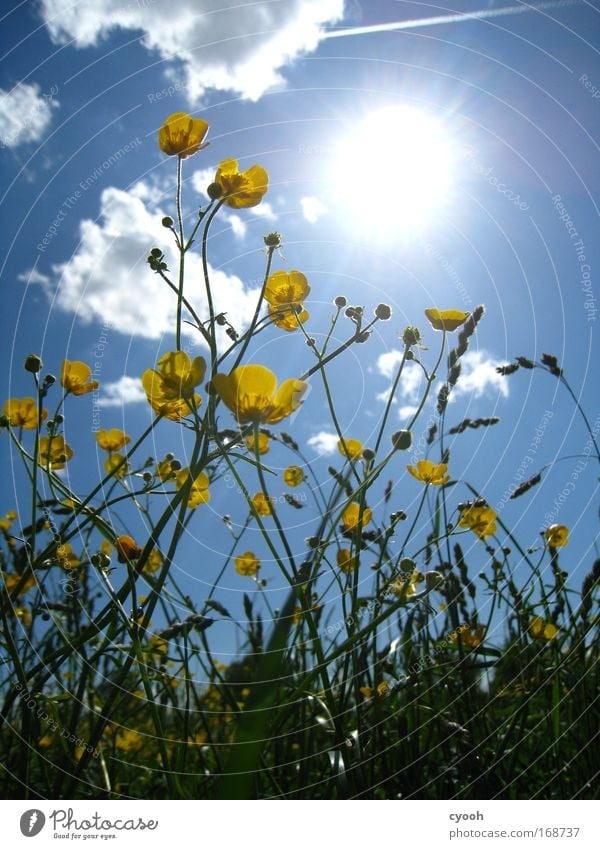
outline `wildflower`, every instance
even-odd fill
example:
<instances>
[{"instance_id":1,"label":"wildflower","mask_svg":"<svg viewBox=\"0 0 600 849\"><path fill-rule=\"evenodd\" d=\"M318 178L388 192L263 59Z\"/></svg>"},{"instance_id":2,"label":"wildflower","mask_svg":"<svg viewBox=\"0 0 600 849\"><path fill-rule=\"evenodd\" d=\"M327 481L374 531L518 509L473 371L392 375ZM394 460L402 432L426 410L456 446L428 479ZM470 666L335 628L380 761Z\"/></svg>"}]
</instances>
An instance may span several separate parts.
<instances>
[{"instance_id":1,"label":"wildflower","mask_svg":"<svg viewBox=\"0 0 600 849\"><path fill-rule=\"evenodd\" d=\"M471 504L464 507L460 508L460 518L458 523L460 527L467 528L474 532L480 539L484 539L495 534L497 529L496 522L497 515L495 511L487 505L475 505Z\"/></svg>"},{"instance_id":2,"label":"wildflower","mask_svg":"<svg viewBox=\"0 0 600 849\"><path fill-rule=\"evenodd\" d=\"M251 422L261 422L276 424L298 409L307 386L305 382L292 378L285 380L278 389L276 376L267 368L261 365L249 364L236 368L228 375L220 373L213 378L213 385L223 401L233 413L240 424Z\"/></svg>"},{"instance_id":3,"label":"wildflower","mask_svg":"<svg viewBox=\"0 0 600 849\"><path fill-rule=\"evenodd\" d=\"M342 439L337 442L337 447L340 453L346 458L352 460L358 460L361 458L363 451L363 446L362 442L356 439Z\"/></svg>"},{"instance_id":4,"label":"wildflower","mask_svg":"<svg viewBox=\"0 0 600 849\"><path fill-rule=\"evenodd\" d=\"M142 553L142 548L138 546L134 539L129 535L121 535L115 539L115 549L117 553L117 558L119 563L123 563L138 560Z\"/></svg>"},{"instance_id":5,"label":"wildflower","mask_svg":"<svg viewBox=\"0 0 600 849\"><path fill-rule=\"evenodd\" d=\"M298 465L291 465L284 470L283 477L286 486L295 487L301 484L305 478L304 472Z\"/></svg>"},{"instance_id":6,"label":"wildflower","mask_svg":"<svg viewBox=\"0 0 600 849\"><path fill-rule=\"evenodd\" d=\"M12 594L23 580L23 582L18 594L19 596L24 594L36 584L33 574L28 573L27 578L24 579L24 575L16 572L0 572L5 586L9 594Z\"/></svg>"},{"instance_id":7,"label":"wildflower","mask_svg":"<svg viewBox=\"0 0 600 849\"><path fill-rule=\"evenodd\" d=\"M42 409L40 413L33 397L27 397L21 399L13 398L6 401L3 408L3 414L8 420L11 426L16 427L21 427L26 430L32 430L37 428L38 422L42 422L46 419L48 414L46 409Z\"/></svg>"},{"instance_id":8,"label":"wildflower","mask_svg":"<svg viewBox=\"0 0 600 849\"><path fill-rule=\"evenodd\" d=\"M120 750L126 752L137 752L143 745L143 738L141 734L135 730L122 728L116 733L114 738L115 742L115 747Z\"/></svg>"},{"instance_id":9,"label":"wildflower","mask_svg":"<svg viewBox=\"0 0 600 849\"><path fill-rule=\"evenodd\" d=\"M195 153L208 145L202 143L208 130L208 124L205 120L192 118L188 113L178 112L168 116L164 124L159 130L158 141L160 149L167 155L177 155L182 159Z\"/></svg>"},{"instance_id":10,"label":"wildflower","mask_svg":"<svg viewBox=\"0 0 600 849\"><path fill-rule=\"evenodd\" d=\"M110 556L112 552L112 547L108 540L103 539L100 544L99 549L101 553L107 557L111 557Z\"/></svg>"},{"instance_id":11,"label":"wildflower","mask_svg":"<svg viewBox=\"0 0 600 849\"><path fill-rule=\"evenodd\" d=\"M558 633L558 628L553 623L545 621L540 617L535 616L530 622L529 627L530 632L534 638L543 641L548 641L554 638Z\"/></svg>"},{"instance_id":12,"label":"wildflower","mask_svg":"<svg viewBox=\"0 0 600 849\"><path fill-rule=\"evenodd\" d=\"M156 463L156 474L163 483L175 479L177 469L173 469L173 459L171 455Z\"/></svg>"},{"instance_id":13,"label":"wildflower","mask_svg":"<svg viewBox=\"0 0 600 849\"><path fill-rule=\"evenodd\" d=\"M342 517L342 524L345 531L350 531L357 528L360 519L363 527L367 525L371 522L372 515L372 511L369 507L364 507L361 517L361 505L357 502L350 502L343 512Z\"/></svg>"},{"instance_id":14,"label":"wildflower","mask_svg":"<svg viewBox=\"0 0 600 849\"><path fill-rule=\"evenodd\" d=\"M425 314L434 330L451 332L463 325L469 316L470 313L452 309L446 310L439 310L435 308L425 309Z\"/></svg>"},{"instance_id":15,"label":"wildflower","mask_svg":"<svg viewBox=\"0 0 600 849\"><path fill-rule=\"evenodd\" d=\"M73 551L72 546L68 543L61 543L56 549L56 559L61 567L64 569L70 569L75 568L80 565L80 560Z\"/></svg>"},{"instance_id":16,"label":"wildflower","mask_svg":"<svg viewBox=\"0 0 600 849\"><path fill-rule=\"evenodd\" d=\"M253 207L259 204L268 188L268 172L260 166L255 164L245 171L240 173L237 160L230 158L221 162L216 173L215 182L221 189L224 204L235 209Z\"/></svg>"},{"instance_id":17,"label":"wildflower","mask_svg":"<svg viewBox=\"0 0 600 849\"><path fill-rule=\"evenodd\" d=\"M350 573L355 572L358 564L356 556L352 556L350 549L339 549L336 555L337 566L343 573Z\"/></svg>"},{"instance_id":18,"label":"wildflower","mask_svg":"<svg viewBox=\"0 0 600 849\"><path fill-rule=\"evenodd\" d=\"M447 464L444 463L436 464L428 460L419 460L416 465L416 469L413 465L408 465L407 469L413 477L426 484L439 485L445 484L450 478L447 472Z\"/></svg>"},{"instance_id":19,"label":"wildflower","mask_svg":"<svg viewBox=\"0 0 600 849\"><path fill-rule=\"evenodd\" d=\"M119 478L124 476L129 473L129 464L125 456L119 453L115 453L110 455L104 462L104 468L107 474L114 475Z\"/></svg>"},{"instance_id":20,"label":"wildflower","mask_svg":"<svg viewBox=\"0 0 600 849\"><path fill-rule=\"evenodd\" d=\"M194 509L201 504L205 504L210 501L211 495L208 489L209 481L208 475L204 472L200 472L193 482L190 489L188 497L187 505L190 509ZM190 472L189 468L185 468L176 473L176 487L178 491L186 484L190 477Z\"/></svg>"},{"instance_id":21,"label":"wildflower","mask_svg":"<svg viewBox=\"0 0 600 849\"><path fill-rule=\"evenodd\" d=\"M154 573L159 570L163 563L163 558L160 552L155 548L153 548L150 553L147 559L142 571L148 573Z\"/></svg>"},{"instance_id":22,"label":"wildflower","mask_svg":"<svg viewBox=\"0 0 600 849\"><path fill-rule=\"evenodd\" d=\"M12 510L6 513L4 517L0 518L0 531L7 532L11 529L13 523L16 519L17 515L16 511Z\"/></svg>"},{"instance_id":23,"label":"wildflower","mask_svg":"<svg viewBox=\"0 0 600 849\"><path fill-rule=\"evenodd\" d=\"M246 552L235 557L235 568L237 573L242 576L254 576L258 571L260 567L260 561L252 551L246 551Z\"/></svg>"},{"instance_id":24,"label":"wildflower","mask_svg":"<svg viewBox=\"0 0 600 849\"><path fill-rule=\"evenodd\" d=\"M485 632L485 626L476 626L472 627L466 626L461 626L451 633L450 638L452 642L456 642L460 641L463 646L470 648L478 648L484 640Z\"/></svg>"},{"instance_id":25,"label":"wildflower","mask_svg":"<svg viewBox=\"0 0 600 849\"><path fill-rule=\"evenodd\" d=\"M113 428L108 430L101 429L96 432L96 439L100 448L110 453L116 452L130 443L131 437L118 428Z\"/></svg>"},{"instance_id":26,"label":"wildflower","mask_svg":"<svg viewBox=\"0 0 600 849\"><path fill-rule=\"evenodd\" d=\"M56 436L42 436L39 441L39 464L49 469L56 470L63 469L65 465L73 456L73 451L65 441L61 434Z\"/></svg>"},{"instance_id":27,"label":"wildflower","mask_svg":"<svg viewBox=\"0 0 600 849\"><path fill-rule=\"evenodd\" d=\"M389 685L386 681L382 681L377 685L376 692L379 697L384 697L389 694L390 689Z\"/></svg>"},{"instance_id":28,"label":"wildflower","mask_svg":"<svg viewBox=\"0 0 600 849\"><path fill-rule=\"evenodd\" d=\"M569 538L569 528L563 525L555 524L547 528L544 534L545 539L548 545L553 548L563 547L567 545Z\"/></svg>"},{"instance_id":29,"label":"wildflower","mask_svg":"<svg viewBox=\"0 0 600 849\"><path fill-rule=\"evenodd\" d=\"M311 315L306 309L296 310L298 309L283 309L269 305L268 309L268 313L274 325L288 332L292 332L298 329L300 325L305 323Z\"/></svg>"},{"instance_id":30,"label":"wildflower","mask_svg":"<svg viewBox=\"0 0 600 849\"><path fill-rule=\"evenodd\" d=\"M413 597L417 594L416 584L420 583L423 579L421 574L416 570L406 576L402 575L401 577L395 579L390 583L389 588L390 592L399 598L406 599Z\"/></svg>"},{"instance_id":31,"label":"wildflower","mask_svg":"<svg viewBox=\"0 0 600 849\"><path fill-rule=\"evenodd\" d=\"M177 421L201 404L200 396L194 392L194 388L202 382L206 368L205 360L201 357L197 357L192 360L184 351L164 353L158 361L156 369L147 369L142 376L142 384L149 402L156 413L162 414L168 419Z\"/></svg>"},{"instance_id":32,"label":"wildflower","mask_svg":"<svg viewBox=\"0 0 600 849\"><path fill-rule=\"evenodd\" d=\"M262 492L256 493L252 499L252 505L257 513L262 516L267 516L272 514L272 505L274 501L273 497L268 497Z\"/></svg>"},{"instance_id":33,"label":"wildflower","mask_svg":"<svg viewBox=\"0 0 600 849\"><path fill-rule=\"evenodd\" d=\"M90 380L92 373L92 369L85 362L64 360L61 369L61 384L66 391L76 396L80 396L96 390L100 384L95 380Z\"/></svg>"},{"instance_id":34,"label":"wildflower","mask_svg":"<svg viewBox=\"0 0 600 849\"><path fill-rule=\"evenodd\" d=\"M268 453L270 446L270 440L268 435L263 432L259 432L258 437L258 454L262 455ZM253 452L255 451L255 436L251 434L246 439L246 444L249 450Z\"/></svg>"},{"instance_id":35,"label":"wildflower","mask_svg":"<svg viewBox=\"0 0 600 849\"><path fill-rule=\"evenodd\" d=\"M265 288L264 299L273 307L283 307L289 309L294 305L301 305L310 292L310 287L304 274L296 270L288 271L278 270L269 276Z\"/></svg>"}]
</instances>

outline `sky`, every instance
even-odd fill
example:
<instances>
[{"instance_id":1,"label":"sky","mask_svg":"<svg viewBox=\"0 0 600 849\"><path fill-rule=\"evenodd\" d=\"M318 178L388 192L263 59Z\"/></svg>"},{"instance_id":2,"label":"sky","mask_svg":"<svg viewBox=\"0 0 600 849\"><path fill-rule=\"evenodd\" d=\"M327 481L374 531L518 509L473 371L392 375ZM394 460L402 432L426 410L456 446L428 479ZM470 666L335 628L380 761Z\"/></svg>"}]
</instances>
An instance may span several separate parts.
<instances>
[{"instance_id":1,"label":"sky","mask_svg":"<svg viewBox=\"0 0 600 849\"><path fill-rule=\"evenodd\" d=\"M276 0L248 3L201 0L38 0L4 5L0 75L0 141L3 310L0 344L3 398L32 394L22 361L33 350L56 375L64 358L93 364L101 384L94 414L91 396L70 400L64 429L76 455L68 470L69 485L85 493L103 460L93 438L93 427L121 427L133 435L148 425L150 413L138 378L164 351L173 349L174 298L145 264L149 248L159 246L173 262L174 252L160 218L174 214L175 161L157 146L157 130L171 112L185 111L209 121L209 147L184 161L184 217L190 229L220 160L234 156L244 168L258 162L270 172L269 191L260 207L221 214L209 240L209 257L216 304L240 330L248 321L265 268L263 235L281 231L284 246L273 267L302 270L311 284L308 331L318 340L326 333L338 294L371 312L380 301L391 305L394 317L331 364L331 380L341 428L367 445L377 433L406 324L419 326L424 333L422 359L432 367L441 339L424 320L424 308L486 309L448 409L448 425L469 418L499 416L500 424L459 435L451 444L450 474L482 492L526 547L539 545L539 531L556 521L569 526L572 538L561 562L577 589L597 555L597 474L586 428L557 379L536 369L501 378L495 368L518 355L538 359L545 352L557 356L592 427L600 428L597 385L598 223L600 96L600 6L589 2L539 3L445 0L436 4L374 0ZM204 597L230 539L220 517L244 521L244 505L222 486L204 516L194 517L177 566L185 585ZM322 390L316 381L302 410L287 426L317 471L342 463ZM252 360L268 364L282 380L312 365L303 336L271 330L257 339ZM415 511L421 491L405 466L419 457L415 450L393 460L394 508ZM23 503L24 472L5 435L0 440L5 475L0 510ZM415 367L400 384L388 431L403 427L415 411L421 386ZM147 451L157 457L169 449L184 459L188 447L183 429L163 421ZM294 516L297 545L313 531L319 514L311 506ZM199 258L191 256L186 292L202 310ZM507 500L511 489L546 465L542 483L519 500ZM223 584L224 598L247 590L247 580L231 573ZM482 546L473 539L468 547L474 573L487 563ZM416 447L435 406L432 399L414 430ZM194 356L207 353L190 330L184 344ZM272 563L263 571L275 593L282 586ZM342 342L353 328L344 318L336 331ZM288 465L289 455L272 453L275 469ZM458 486L456 501L470 495Z\"/></svg>"}]
</instances>

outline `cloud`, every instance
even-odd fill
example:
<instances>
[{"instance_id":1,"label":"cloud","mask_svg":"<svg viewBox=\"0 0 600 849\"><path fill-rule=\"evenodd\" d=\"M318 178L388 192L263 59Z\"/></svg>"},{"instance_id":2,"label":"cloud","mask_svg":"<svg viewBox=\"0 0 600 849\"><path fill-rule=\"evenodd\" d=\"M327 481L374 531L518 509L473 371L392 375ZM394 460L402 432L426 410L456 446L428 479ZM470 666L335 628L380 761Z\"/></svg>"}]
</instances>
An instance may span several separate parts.
<instances>
[{"instance_id":1,"label":"cloud","mask_svg":"<svg viewBox=\"0 0 600 849\"><path fill-rule=\"evenodd\" d=\"M376 363L376 369L383 377L390 378L394 376L402 359L402 352L395 349L393 349L379 356Z\"/></svg>"},{"instance_id":2,"label":"cloud","mask_svg":"<svg viewBox=\"0 0 600 849\"><path fill-rule=\"evenodd\" d=\"M40 272L34 267L27 270L17 276L18 280L32 286L36 284L43 286L47 286L51 282L51 278L47 275Z\"/></svg>"},{"instance_id":3,"label":"cloud","mask_svg":"<svg viewBox=\"0 0 600 849\"><path fill-rule=\"evenodd\" d=\"M85 220L80 223L80 242L73 256L66 262L52 266L53 278L44 288L53 299L53 306L69 313L75 313L84 324L96 321L108 322L117 331L127 335L158 339L165 333L172 334L175 321L176 296L164 281L149 268L146 261L149 249L155 245L163 245L171 279L175 278L178 265L176 252L160 220L165 214L158 205L159 190L144 183L138 183L127 192L111 186L103 191L100 200L100 212L97 221ZM241 330L248 322L254 311L259 289L246 289L239 277L209 267L216 312L226 312L228 319L236 329ZM200 256L196 253L188 253L186 260L186 281L194 281L194 285L189 284L186 293L201 318L205 319L208 314L204 289L197 283L203 279ZM184 323L183 332L199 342L199 333Z\"/></svg>"},{"instance_id":4,"label":"cloud","mask_svg":"<svg viewBox=\"0 0 600 849\"><path fill-rule=\"evenodd\" d=\"M237 0L184 0L129 2L122 0L96 0L92 3L69 0L42 0L41 11L51 38L57 43L65 44L71 41L79 48L95 46L117 28L143 32L141 43L148 51L156 51L164 59L174 63L169 75L173 79L179 70L183 71L185 91L190 102L196 102L207 89L238 92L244 98L256 100L268 89L282 84L281 69L302 54L314 50L319 43L321 26L339 21L343 15L344 0L280 0L276 2L241 3Z\"/></svg>"},{"instance_id":5,"label":"cloud","mask_svg":"<svg viewBox=\"0 0 600 849\"><path fill-rule=\"evenodd\" d=\"M415 405L411 405L410 404L401 406L398 410L398 419L405 421L413 417L419 408Z\"/></svg>"},{"instance_id":6,"label":"cloud","mask_svg":"<svg viewBox=\"0 0 600 849\"><path fill-rule=\"evenodd\" d=\"M399 398L409 403L403 409L412 411L415 403L419 401L424 388L424 376L421 368L414 363L407 362L404 366L393 403L397 403ZM393 349L377 357L376 369L380 375L391 380L396 375L403 355L401 351ZM387 402L392 388L391 386L376 395L377 400ZM399 410L400 417L405 418L413 414L409 412L403 416Z\"/></svg>"},{"instance_id":7,"label":"cloud","mask_svg":"<svg viewBox=\"0 0 600 849\"><path fill-rule=\"evenodd\" d=\"M115 407L138 402L146 401L146 396L144 392L140 378L136 378L124 375L119 380L101 385L100 389L101 393L98 403L100 407Z\"/></svg>"},{"instance_id":8,"label":"cloud","mask_svg":"<svg viewBox=\"0 0 600 849\"><path fill-rule=\"evenodd\" d=\"M309 223L314 224L325 214L330 210L316 197L310 196L304 196L300 201L304 218Z\"/></svg>"},{"instance_id":9,"label":"cloud","mask_svg":"<svg viewBox=\"0 0 600 849\"><path fill-rule=\"evenodd\" d=\"M502 363L484 350L466 352L460 359L462 367L459 379L449 399L467 395L478 398L488 393L499 394L508 398L509 392L509 382L496 372L496 367Z\"/></svg>"},{"instance_id":10,"label":"cloud","mask_svg":"<svg viewBox=\"0 0 600 849\"><path fill-rule=\"evenodd\" d=\"M14 148L24 143L37 142L43 138L50 125L52 117L52 110L58 106L59 102L53 98L53 93L43 95L38 84L19 83L9 91L0 88L0 146Z\"/></svg>"},{"instance_id":11,"label":"cloud","mask_svg":"<svg viewBox=\"0 0 600 849\"><path fill-rule=\"evenodd\" d=\"M336 433L321 431L308 439L307 444L318 454L322 456L329 456L334 454L337 450L338 437Z\"/></svg>"}]
</instances>

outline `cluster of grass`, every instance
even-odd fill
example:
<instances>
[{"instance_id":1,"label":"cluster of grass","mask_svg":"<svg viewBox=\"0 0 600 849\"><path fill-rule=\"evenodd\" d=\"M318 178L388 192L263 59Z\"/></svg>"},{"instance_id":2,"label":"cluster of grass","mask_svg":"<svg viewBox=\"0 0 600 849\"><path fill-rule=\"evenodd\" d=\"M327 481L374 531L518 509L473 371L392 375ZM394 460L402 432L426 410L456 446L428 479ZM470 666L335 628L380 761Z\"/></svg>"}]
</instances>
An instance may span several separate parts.
<instances>
[{"instance_id":1,"label":"cluster of grass","mask_svg":"<svg viewBox=\"0 0 600 849\"><path fill-rule=\"evenodd\" d=\"M596 602L600 565L591 565L581 587L572 587L559 562L570 535L563 524L544 528L537 550L525 549L479 492L462 479L460 502L450 448L464 431L498 426L498 418L466 419L451 429L445 423L447 405L484 310L426 309L427 323L441 335L437 354L423 350L418 326L405 327L401 360L373 444L365 446L340 427L328 365L369 340L375 325L392 317L389 305L349 305L339 296L320 344L307 333L309 284L302 272L271 269L282 239L276 232L265 237L266 269L257 309L242 333L214 310L207 253L209 228L221 209L257 206L268 189L268 174L260 165L241 173L235 160L221 162L192 232L185 234L181 200L183 161L202 148L207 124L178 113L167 120L158 139L164 153L177 157L177 217L162 220L177 248L178 266L174 280L162 247L149 250L148 267L172 289L177 305L174 350L162 354L141 380L155 418L136 440L116 428L96 432L96 443L106 453L105 476L86 496L77 492L65 471L78 463L66 438L82 398L98 389L87 364L64 360L58 382L32 354L24 365L34 386L33 395L6 401L2 425L23 463L29 513L0 518L3 540L0 597L1 792L5 798L483 798L592 798L594 793L598 638ZM231 541L209 589L198 596L175 578L188 529L209 536L210 498L231 482L245 509L244 521L222 517ZM339 460L320 478L293 437L293 416L302 404L309 378L320 384L338 437ZM254 339L263 332L300 340L306 356L299 373L279 382L269 368L251 361ZM409 363L423 372L422 397L407 428L390 433L392 403ZM207 316L201 318L186 295L186 258L198 248L204 271ZM185 465L171 453L147 460L147 441L158 427L176 429L178 444L185 444ZM394 474L400 457L420 494L410 512L394 507ZM241 610L227 609L220 595L221 579L229 570L249 582ZM425 439L427 458L410 452L416 422L435 391L436 418ZM555 357L545 354L538 363L521 357L500 371L543 368L573 393ZM288 457L283 499L275 498L269 452ZM195 328L208 356L191 358L182 348L183 321ZM276 609L260 570L265 557L273 563L283 587ZM238 636L238 657L226 665L220 658L223 627ZM302 508L315 517L312 536L299 541L294 519ZM523 499L541 480L542 470L512 492ZM599 460L594 431L573 396ZM307 504L293 491L302 483L309 494ZM45 407L54 397L57 405L51 418Z\"/></svg>"}]
</instances>

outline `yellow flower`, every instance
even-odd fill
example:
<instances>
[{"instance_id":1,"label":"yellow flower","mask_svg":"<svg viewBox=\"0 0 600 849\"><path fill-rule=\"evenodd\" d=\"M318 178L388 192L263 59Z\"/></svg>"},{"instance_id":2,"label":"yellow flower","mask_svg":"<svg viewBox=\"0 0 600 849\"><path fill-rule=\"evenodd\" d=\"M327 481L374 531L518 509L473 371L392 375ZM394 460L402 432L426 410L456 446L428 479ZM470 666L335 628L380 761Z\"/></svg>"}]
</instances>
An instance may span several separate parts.
<instances>
[{"instance_id":1,"label":"yellow flower","mask_svg":"<svg viewBox=\"0 0 600 849\"><path fill-rule=\"evenodd\" d=\"M228 206L236 209L254 207L260 203L268 188L268 172L260 166L255 164L246 171L240 173L237 159L229 158L220 162L214 182L219 185L222 191L223 203Z\"/></svg>"},{"instance_id":2,"label":"yellow flower","mask_svg":"<svg viewBox=\"0 0 600 849\"><path fill-rule=\"evenodd\" d=\"M38 410L34 398L30 397L20 399L13 398L6 401L3 408L3 415L9 419L11 426L16 427L21 427L26 430L32 430L37 428L38 424ZM42 408L41 412L40 421L44 421L47 417L47 410Z\"/></svg>"},{"instance_id":3,"label":"yellow flower","mask_svg":"<svg viewBox=\"0 0 600 849\"><path fill-rule=\"evenodd\" d=\"M353 530L359 525L360 509L360 504L357 502L351 502L345 509L342 515L342 523L345 531ZM370 523L372 516L372 509L365 507L362 513L362 526L364 527Z\"/></svg>"},{"instance_id":4,"label":"yellow flower","mask_svg":"<svg viewBox=\"0 0 600 849\"><path fill-rule=\"evenodd\" d=\"M303 470L298 465L291 465L284 470L283 477L286 486L291 487L295 487L299 485L304 481L305 477Z\"/></svg>"},{"instance_id":5,"label":"yellow flower","mask_svg":"<svg viewBox=\"0 0 600 849\"><path fill-rule=\"evenodd\" d=\"M178 420L189 413L192 408L196 409L201 402L200 397L194 392L194 388L202 382L206 368L205 360L201 357L197 357L192 361L186 352L177 351L165 353L158 361L156 369L147 369L142 376L142 384L149 402L156 413L161 413L170 420Z\"/></svg>"},{"instance_id":6,"label":"yellow flower","mask_svg":"<svg viewBox=\"0 0 600 849\"><path fill-rule=\"evenodd\" d=\"M479 538L483 539L496 533L496 521L497 515L495 511L487 505L469 505L460 509L459 527L468 528L476 534Z\"/></svg>"},{"instance_id":7,"label":"yellow flower","mask_svg":"<svg viewBox=\"0 0 600 849\"><path fill-rule=\"evenodd\" d=\"M24 575L14 572L0 572L1 577L2 576L6 588L9 594L13 594L13 591L17 588L23 579L23 582L18 594L19 596L24 594L36 583L33 574L29 573L24 581Z\"/></svg>"},{"instance_id":8,"label":"yellow flower","mask_svg":"<svg viewBox=\"0 0 600 849\"><path fill-rule=\"evenodd\" d=\"M352 556L350 549L339 549L336 555L337 565L342 572L347 573L351 573L355 571L357 567L357 560L356 556Z\"/></svg>"},{"instance_id":9,"label":"yellow flower","mask_svg":"<svg viewBox=\"0 0 600 849\"><path fill-rule=\"evenodd\" d=\"M444 463L436 464L428 460L419 460L416 465L416 469L413 465L408 465L407 469L413 477L426 484L441 485L447 482L451 478L447 473L447 464Z\"/></svg>"},{"instance_id":10,"label":"yellow flower","mask_svg":"<svg viewBox=\"0 0 600 849\"><path fill-rule=\"evenodd\" d=\"M390 591L399 598L407 599L415 596L417 591L416 584L420 583L423 579L421 573L415 570L410 576L397 578L393 580L389 587Z\"/></svg>"},{"instance_id":11,"label":"yellow flower","mask_svg":"<svg viewBox=\"0 0 600 849\"><path fill-rule=\"evenodd\" d=\"M533 637L542 641L548 641L554 638L558 633L558 628L553 623L545 621L540 617L535 617L530 621L529 629Z\"/></svg>"},{"instance_id":12,"label":"yellow flower","mask_svg":"<svg viewBox=\"0 0 600 849\"><path fill-rule=\"evenodd\" d=\"M172 467L172 457L166 457L157 463L156 468L156 474L163 483L168 481L175 480L176 474Z\"/></svg>"},{"instance_id":13,"label":"yellow flower","mask_svg":"<svg viewBox=\"0 0 600 849\"><path fill-rule=\"evenodd\" d=\"M287 309L276 307L268 306L268 312L273 324L279 328L288 332L292 332L298 329L300 325L305 323L311 315L307 310L303 309L298 312L294 309Z\"/></svg>"},{"instance_id":14,"label":"yellow flower","mask_svg":"<svg viewBox=\"0 0 600 849\"><path fill-rule=\"evenodd\" d=\"M270 440L268 435L263 432L259 432L258 437L258 453L261 455L268 453L270 446ZM246 444L249 450L253 452L255 451L255 437L251 434L246 439Z\"/></svg>"},{"instance_id":15,"label":"yellow flower","mask_svg":"<svg viewBox=\"0 0 600 849\"><path fill-rule=\"evenodd\" d=\"M544 535L546 541L549 546L554 548L563 547L567 545L569 538L569 528L563 525L555 524L547 528Z\"/></svg>"},{"instance_id":16,"label":"yellow flower","mask_svg":"<svg viewBox=\"0 0 600 849\"><path fill-rule=\"evenodd\" d=\"M192 483L188 498L187 505L190 509L194 509L201 504L205 504L210 501L211 495L208 489L209 481L208 475L204 472L200 472ZM186 484L190 477L190 472L189 468L184 468L179 471L176 476L176 487L178 491Z\"/></svg>"},{"instance_id":17,"label":"yellow flower","mask_svg":"<svg viewBox=\"0 0 600 849\"><path fill-rule=\"evenodd\" d=\"M125 563L136 560L142 555L142 549L130 535L121 535L115 539L115 549L117 553L117 558L119 563Z\"/></svg>"},{"instance_id":18,"label":"yellow flower","mask_svg":"<svg viewBox=\"0 0 600 849\"><path fill-rule=\"evenodd\" d=\"M235 557L235 568L237 573L242 576L254 576L260 568L260 561L252 551L246 551L246 552Z\"/></svg>"},{"instance_id":19,"label":"yellow flower","mask_svg":"<svg viewBox=\"0 0 600 849\"><path fill-rule=\"evenodd\" d=\"M205 120L192 118L188 113L178 112L168 116L164 124L159 130L158 141L160 149L167 155L179 155L182 159L193 154L208 145L202 143L208 130L208 124Z\"/></svg>"},{"instance_id":20,"label":"yellow flower","mask_svg":"<svg viewBox=\"0 0 600 849\"><path fill-rule=\"evenodd\" d=\"M479 626L472 627L464 626L460 626L456 630L451 633L450 638L453 642L458 642L459 638L462 645L469 648L478 648L483 641L485 634L485 626Z\"/></svg>"},{"instance_id":21,"label":"yellow flower","mask_svg":"<svg viewBox=\"0 0 600 849\"><path fill-rule=\"evenodd\" d=\"M120 478L129 473L129 465L124 454L116 453L111 455L104 461L104 468L107 474L114 474L115 476Z\"/></svg>"},{"instance_id":22,"label":"yellow flower","mask_svg":"<svg viewBox=\"0 0 600 849\"><path fill-rule=\"evenodd\" d=\"M345 458L353 460L358 460L361 458L363 451L363 446L362 442L356 439L343 439L338 441L337 446L339 451Z\"/></svg>"},{"instance_id":23,"label":"yellow flower","mask_svg":"<svg viewBox=\"0 0 600 849\"><path fill-rule=\"evenodd\" d=\"M61 369L61 384L67 391L76 396L80 396L96 390L100 384L95 380L90 380L92 373L92 369L86 364L80 361L74 361L64 360Z\"/></svg>"},{"instance_id":24,"label":"yellow flower","mask_svg":"<svg viewBox=\"0 0 600 849\"><path fill-rule=\"evenodd\" d=\"M272 514L272 505L274 501L273 497L268 497L262 492L257 492L252 499L252 503L257 513L262 516L267 516Z\"/></svg>"},{"instance_id":25,"label":"yellow flower","mask_svg":"<svg viewBox=\"0 0 600 849\"><path fill-rule=\"evenodd\" d=\"M69 543L63 543L57 547L55 556L60 566L64 569L70 569L75 568L80 564L80 560L74 553L72 547Z\"/></svg>"},{"instance_id":26,"label":"yellow flower","mask_svg":"<svg viewBox=\"0 0 600 849\"><path fill-rule=\"evenodd\" d=\"M425 310L425 314L434 330L451 332L463 325L469 316L470 313L452 309L446 310L439 310L435 308L430 308Z\"/></svg>"},{"instance_id":27,"label":"yellow flower","mask_svg":"<svg viewBox=\"0 0 600 849\"><path fill-rule=\"evenodd\" d=\"M137 752L143 745L143 738L140 733L131 729L120 728L114 737L115 743L115 747L120 750L126 752Z\"/></svg>"},{"instance_id":28,"label":"yellow flower","mask_svg":"<svg viewBox=\"0 0 600 849\"><path fill-rule=\"evenodd\" d=\"M105 539L103 539L100 544L99 548L100 552L104 554L109 557L112 552L112 545Z\"/></svg>"},{"instance_id":29,"label":"yellow flower","mask_svg":"<svg viewBox=\"0 0 600 849\"><path fill-rule=\"evenodd\" d=\"M13 523L17 517L17 513L14 511L8 511L4 517L0 518L0 531L8 532L11 528Z\"/></svg>"},{"instance_id":30,"label":"yellow flower","mask_svg":"<svg viewBox=\"0 0 600 849\"><path fill-rule=\"evenodd\" d=\"M42 436L39 441L39 464L45 467L55 470L63 469L65 465L73 456L73 451L65 441L62 435L54 436Z\"/></svg>"},{"instance_id":31,"label":"yellow flower","mask_svg":"<svg viewBox=\"0 0 600 849\"><path fill-rule=\"evenodd\" d=\"M310 287L304 274L296 270L288 272L279 270L270 275L266 284L264 298L273 307L286 308L290 308L294 305L301 305L310 292Z\"/></svg>"},{"instance_id":32,"label":"yellow flower","mask_svg":"<svg viewBox=\"0 0 600 849\"><path fill-rule=\"evenodd\" d=\"M377 686L376 691L378 696L381 697L387 696L390 690L389 684L385 681L381 681Z\"/></svg>"},{"instance_id":33,"label":"yellow flower","mask_svg":"<svg viewBox=\"0 0 600 849\"><path fill-rule=\"evenodd\" d=\"M116 452L130 443L131 437L118 428L113 428L108 430L101 429L96 432L96 439L100 448L110 453Z\"/></svg>"},{"instance_id":34,"label":"yellow flower","mask_svg":"<svg viewBox=\"0 0 600 849\"><path fill-rule=\"evenodd\" d=\"M220 373L213 378L213 385L225 404L234 414L239 423L260 422L276 424L298 409L307 386L305 382L291 378L284 381L278 389L276 376L267 368L261 365L249 364L236 368L228 375Z\"/></svg>"},{"instance_id":35,"label":"yellow flower","mask_svg":"<svg viewBox=\"0 0 600 849\"><path fill-rule=\"evenodd\" d=\"M148 573L154 573L159 570L163 563L163 558L161 554L157 549L153 548L149 555L142 571Z\"/></svg>"}]
</instances>

